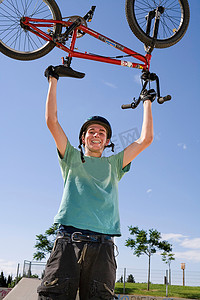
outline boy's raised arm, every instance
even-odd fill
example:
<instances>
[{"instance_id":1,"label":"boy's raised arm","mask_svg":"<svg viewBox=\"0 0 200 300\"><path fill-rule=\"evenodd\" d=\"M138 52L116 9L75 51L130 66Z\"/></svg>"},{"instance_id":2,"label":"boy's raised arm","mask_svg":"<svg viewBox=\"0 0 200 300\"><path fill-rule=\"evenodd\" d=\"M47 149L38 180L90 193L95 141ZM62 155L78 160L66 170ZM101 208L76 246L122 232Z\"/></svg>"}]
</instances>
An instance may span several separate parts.
<instances>
[{"instance_id":1,"label":"boy's raised arm","mask_svg":"<svg viewBox=\"0 0 200 300\"><path fill-rule=\"evenodd\" d=\"M62 158L64 155L66 149L67 141L67 137L63 130L58 121L57 114L57 99L56 95L57 89L57 79L51 76L49 78L49 86L46 103L46 111L45 116L47 125L55 141L58 150Z\"/></svg>"},{"instance_id":2,"label":"boy's raised arm","mask_svg":"<svg viewBox=\"0 0 200 300\"><path fill-rule=\"evenodd\" d=\"M127 147L126 147L124 151L123 166L124 167L128 164L140 153L152 143L153 139L153 122L151 104L154 99L145 99L143 105L143 121L141 133L140 138L131 144Z\"/></svg>"}]
</instances>

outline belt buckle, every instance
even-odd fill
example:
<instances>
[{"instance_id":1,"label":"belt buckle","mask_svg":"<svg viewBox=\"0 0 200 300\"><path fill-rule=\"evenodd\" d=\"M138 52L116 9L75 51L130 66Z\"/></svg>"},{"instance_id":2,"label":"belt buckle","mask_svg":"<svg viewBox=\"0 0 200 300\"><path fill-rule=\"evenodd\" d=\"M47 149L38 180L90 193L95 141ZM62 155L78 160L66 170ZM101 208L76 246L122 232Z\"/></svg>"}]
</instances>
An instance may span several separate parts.
<instances>
[{"instance_id":1,"label":"belt buckle","mask_svg":"<svg viewBox=\"0 0 200 300\"><path fill-rule=\"evenodd\" d=\"M76 240L75 235L79 234L82 235L82 233L80 232L74 232L71 236L71 241L74 242L80 242L82 241L77 239Z\"/></svg>"}]
</instances>

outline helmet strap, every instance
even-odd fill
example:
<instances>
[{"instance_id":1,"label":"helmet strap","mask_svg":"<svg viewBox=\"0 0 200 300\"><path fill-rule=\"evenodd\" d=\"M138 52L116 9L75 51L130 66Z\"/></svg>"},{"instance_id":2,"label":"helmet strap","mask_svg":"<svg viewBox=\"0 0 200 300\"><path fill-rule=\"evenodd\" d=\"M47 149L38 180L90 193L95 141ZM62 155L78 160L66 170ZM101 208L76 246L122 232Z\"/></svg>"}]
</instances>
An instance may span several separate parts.
<instances>
[{"instance_id":1,"label":"helmet strap","mask_svg":"<svg viewBox=\"0 0 200 300\"><path fill-rule=\"evenodd\" d=\"M109 145L105 146L105 148L108 147L106 148L111 148L111 151L114 152L114 145L115 147L114 143L111 142Z\"/></svg>"},{"instance_id":2,"label":"helmet strap","mask_svg":"<svg viewBox=\"0 0 200 300\"><path fill-rule=\"evenodd\" d=\"M80 151L81 159L82 163L85 163L84 155L81 144L77 147L81 150Z\"/></svg>"}]
</instances>

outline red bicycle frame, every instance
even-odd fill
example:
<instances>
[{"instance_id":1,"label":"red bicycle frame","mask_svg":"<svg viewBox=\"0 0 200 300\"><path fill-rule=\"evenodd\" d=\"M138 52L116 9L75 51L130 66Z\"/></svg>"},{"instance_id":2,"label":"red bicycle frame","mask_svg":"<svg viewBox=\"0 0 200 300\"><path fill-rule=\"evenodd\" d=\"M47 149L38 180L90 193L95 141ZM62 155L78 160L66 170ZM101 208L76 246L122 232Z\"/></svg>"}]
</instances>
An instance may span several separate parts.
<instances>
[{"instance_id":1,"label":"red bicycle frame","mask_svg":"<svg viewBox=\"0 0 200 300\"><path fill-rule=\"evenodd\" d=\"M46 20L42 19L37 19L25 17L21 21L24 27L39 37L47 41L51 41L55 43L57 47L63 50L68 53L68 57L74 57L92 60L107 63L135 68L141 69L148 72L150 66L151 54L148 53L144 56L116 42L103 35L102 35L95 31L83 25L79 25L78 27L74 29L71 40L70 47L66 47L63 43L53 37L49 34L47 34L38 27L52 27L56 24L60 24L67 28L74 23L70 21ZM79 30L88 34L97 39L121 51L126 54L131 56L143 63L134 63L129 61L121 60L104 56L94 54L79 52L74 50L75 48L75 44L77 36L77 31Z\"/></svg>"}]
</instances>

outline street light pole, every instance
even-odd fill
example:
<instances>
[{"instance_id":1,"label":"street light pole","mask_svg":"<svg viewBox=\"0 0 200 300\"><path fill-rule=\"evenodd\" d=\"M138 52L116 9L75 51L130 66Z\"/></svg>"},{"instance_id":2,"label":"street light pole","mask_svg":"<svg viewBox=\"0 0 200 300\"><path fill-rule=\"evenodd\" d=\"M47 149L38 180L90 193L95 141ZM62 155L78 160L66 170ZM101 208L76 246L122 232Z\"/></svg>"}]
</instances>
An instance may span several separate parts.
<instances>
[{"instance_id":1,"label":"street light pole","mask_svg":"<svg viewBox=\"0 0 200 300\"><path fill-rule=\"evenodd\" d=\"M181 268L183 271L183 286L185 286L185 263L181 263Z\"/></svg>"}]
</instances>

